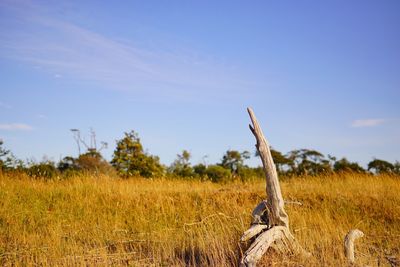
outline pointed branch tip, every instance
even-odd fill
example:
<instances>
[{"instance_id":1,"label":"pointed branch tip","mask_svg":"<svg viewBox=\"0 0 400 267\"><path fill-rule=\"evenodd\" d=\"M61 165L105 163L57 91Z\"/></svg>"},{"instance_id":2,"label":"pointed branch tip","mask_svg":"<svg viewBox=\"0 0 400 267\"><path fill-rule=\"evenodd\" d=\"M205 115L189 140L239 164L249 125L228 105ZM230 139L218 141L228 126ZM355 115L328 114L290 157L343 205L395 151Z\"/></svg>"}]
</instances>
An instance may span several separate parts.
<instances>
[{"instance_id":1,"label":"pointed branch tip","mask_svg":"<svg viewBox=\"0 0 400 267\"><path fill-rule=\"evenodd\" d=\"M255 116L254 115L254 113L252 109L253 108L248 107L247 109L248 113L250 116L251 117Z\"/></svg>"},{"instance_id":2,"label":"pointed branch tip","mask_svg":"<svg viewBox=\"0 0 400 267\"><path fill-rule=\"evenodd\" d=\"M250 124L249 123L249 127L252 133L255 135L255 131L252 125Z\"/></svg>"}]
</instances>

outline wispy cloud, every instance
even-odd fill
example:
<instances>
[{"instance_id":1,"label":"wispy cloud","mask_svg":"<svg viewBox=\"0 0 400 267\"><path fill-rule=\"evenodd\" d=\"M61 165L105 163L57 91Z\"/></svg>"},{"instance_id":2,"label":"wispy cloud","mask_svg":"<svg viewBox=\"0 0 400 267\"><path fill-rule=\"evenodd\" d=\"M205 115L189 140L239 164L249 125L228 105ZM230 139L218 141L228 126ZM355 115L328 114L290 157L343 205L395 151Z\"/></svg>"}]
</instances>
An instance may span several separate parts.
<instances>
[{"instance_id":1,"label":"wispy cloud","mask_svg":"<svg viewBox=\"0 0 400 267\"><path fill-rule=\"evenodd\" d=\"M33 129L33 127L29 125L21 123L13 123L9 124L0 124L0 130L6 130L11 131L16 130L25 131L29 131Z\"/></svg>"},{"instance_id":2,"label":"wispy cloud","mask_svg":"<svg viewBox=\"0 0 400 267\"><path fill-rule=\"evenodd\" d=\"M356 128L363 127L375 127L380 125L388 121L386 120L388 119L360 119L358 120L354 120L351 125L351 126Z\"/></svg>"},{"instance_id":3,"label":"wispy cloud","mask_svg":"<svg viewBox=\"0 0 400 267\"><path fill-rule=\"evenodd\" d=\"M139 46L131 42L126 42L86 28L69 21L65 21L53 16L51 12L41 10L41 6L35 6L31 9L23 8L17 5L10 4L12 8L8 8L14 15L10 20L18 20L19 24L28 26L19 27L11 31L1 31L0 38L7 41L0 43L0 57L7 57L26 62L34 66L50 72L54 78L61 78L93 82L107 88L131 91L144 94L160 94L164 96L179 95L180 97L213 94L227 95L249 87L249 81L240 77L237 70L232 70L231 65L220 60L216 60L212 56L203 54L175 44L166 47L162 44Z\"/></svg>"}]
</instances>

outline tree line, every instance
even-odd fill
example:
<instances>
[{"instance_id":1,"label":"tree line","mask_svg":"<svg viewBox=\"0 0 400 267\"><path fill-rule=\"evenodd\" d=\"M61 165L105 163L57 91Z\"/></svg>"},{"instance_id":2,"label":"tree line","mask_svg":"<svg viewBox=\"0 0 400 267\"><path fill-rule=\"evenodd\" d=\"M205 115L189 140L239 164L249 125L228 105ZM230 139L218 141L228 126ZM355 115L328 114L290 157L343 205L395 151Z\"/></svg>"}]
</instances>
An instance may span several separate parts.
<instances>
[{"instance_id":1,"label":"tree line","mask_svg":"<svg viewBox=\"0 0 400 267\"><path fill-rule=\"evenodd\" d=\"M137 132L125 132L123 139L117 140L112 159L109 163L104 159L100 152L93 148L88 148L86 152L76 157L68 156L56 163L46 160L39 163L33 162L24 162L16 157L8 150L3 147L3 141L0 140L0 171L5 172L24 172L32 177L50 179L56 177L63 178L88 172L95 173L101 173L109 175L117 175L124 178L139 177L151 178L156 177L174 177L188 179L210 180L214 182L222 182L232 180L246 180L264 177L262 167L251 167L245 164L246 160L253 156L259 156L256 152L252 154L248 151L229 150L224 153L220 162L208 165L202 163L194 165L190 164L191 155L186 149L181 152L170 166L166 166L160 163L159 157L146 153ZM293 150L285 154L271 148L271 152L278 173L281 177L304 176L313 176L346 172L378 174L389 174L400 175L400 162L391 163L380 159L374 159L368 163L366 170L356 162L351 162L345 158L338 159L330 155L326 156L316 150L306 149Z\"/></svg>"}]
</instances>

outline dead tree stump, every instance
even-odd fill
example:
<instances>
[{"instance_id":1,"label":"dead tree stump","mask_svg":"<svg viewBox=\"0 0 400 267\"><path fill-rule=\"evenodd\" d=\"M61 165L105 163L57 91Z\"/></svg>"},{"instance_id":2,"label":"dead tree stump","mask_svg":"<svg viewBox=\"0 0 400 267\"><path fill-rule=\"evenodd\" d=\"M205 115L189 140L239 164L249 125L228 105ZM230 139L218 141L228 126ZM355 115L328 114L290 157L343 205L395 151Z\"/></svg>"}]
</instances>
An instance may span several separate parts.
<instances>
[{"instance_id":1,"label":"dead tree stump","mask_svg":"<svg viewBox=\"0 0 400 267\"><path fill-rule=\"evenodd\" d=\"M345 237L344 244L345 255L351 265L355 263L355 255L354 244L355 240L364 236L364 233L361 231L357 229L352 229L347 233Z\"/></svg>"},{"instance_id":2,"label":"dead tree stump","mask_svg":"<svg viewBox=\"0 0 400 267\"><path fill-rule=\"evenodd\" d=\"M242 243L252 239L252 243L244 254L240 262L240 266L256 266L257 263L270 247L280 252L288 253L309 255L297 242L294 238L289 229L289 219L284 207L284 201L282 196L276 168L272 158L268 142L264 136L260 126L251 108L247 108L250 117L253 124L248 126L256 139L256 146L263 164L263 168L266 178L266 187L267 199L258 204L252 213L253 220L250 228L245 232L241 238Z\"/></svg>"}]
</instances>

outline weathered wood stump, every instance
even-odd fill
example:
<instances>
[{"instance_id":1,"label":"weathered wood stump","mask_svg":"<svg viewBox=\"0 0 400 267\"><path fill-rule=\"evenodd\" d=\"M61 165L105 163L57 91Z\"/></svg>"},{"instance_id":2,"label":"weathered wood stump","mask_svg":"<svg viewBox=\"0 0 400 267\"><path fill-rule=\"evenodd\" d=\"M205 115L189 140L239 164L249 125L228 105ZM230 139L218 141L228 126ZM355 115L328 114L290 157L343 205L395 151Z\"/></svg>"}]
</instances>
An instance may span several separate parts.
<instances>
[{"instance_id":1,"label":"weathered wood stump","mask_svg":"<svg viewBox=\"0 0 400 267\"><path fill-rule=\"evenodd\" d=\"M355 263L355 255L354 244L355 240L364 236L364 233L361 231L357 229L353 229L349 231L345 237L344 241L344 245L345 255L351 265Z\"/></svg>"},{"instance_id":2,"label":"weathered wood stump","mask_svg":"<svg viewBox=\"0 0 400 267\"><path fill-rule=\"evenodd\" d=\"M251 241L250 247L246 250L240 262L240 267L249 266L256 266L257 263L267 251L270 248L282 253L300 254L307 257L312 256L300 246L291 233L289 229L289 219L284 207L284 203L276 170L268 143L251 108L247 108L253 125L249 125L251 131L256 139L256 147L258 151L263 165L263 169L266 177L266 187L267 199L258 204L252 212L252 222L250 228L244 232L241 238L241 242ZM355 264L354 247L354 243L356 239L364 236L363 232L357 229L354 229L349 231L345 238L344 244L345 255L351 265ZM392 266L392 262L397 261L393 256L387 259Z\"/></svg>"},{"instance_id":3,"label":"weathered wood stump","mask_svg":"<svg viewBox=\"0 0 400 267\"><path fill-rule=\"evenodd\" d=\"M251 108L247 108L253 125L249 125L251 131L256 139L256 146L263 164L263 168L266 178L266 187L267 199L258 204L252 213L253 220L250 228L245 232L241 238L242 243L252 239L252 243L244 254L240 262L240 266L256 266L257 263L270 247L280 252L288 253L309 255L297 242L289 230L289 219L284 207L284 201L282 196L276 168L272 158L268 143Z\"/></svg>"}]
</instances>

